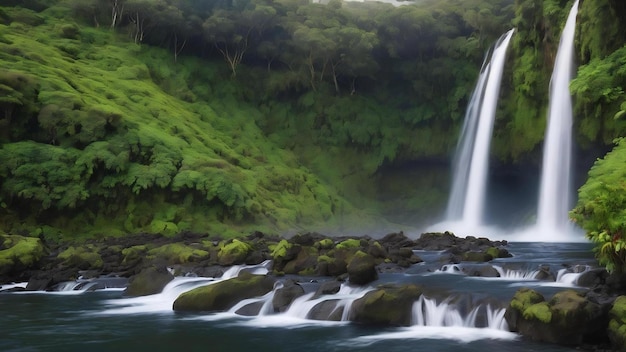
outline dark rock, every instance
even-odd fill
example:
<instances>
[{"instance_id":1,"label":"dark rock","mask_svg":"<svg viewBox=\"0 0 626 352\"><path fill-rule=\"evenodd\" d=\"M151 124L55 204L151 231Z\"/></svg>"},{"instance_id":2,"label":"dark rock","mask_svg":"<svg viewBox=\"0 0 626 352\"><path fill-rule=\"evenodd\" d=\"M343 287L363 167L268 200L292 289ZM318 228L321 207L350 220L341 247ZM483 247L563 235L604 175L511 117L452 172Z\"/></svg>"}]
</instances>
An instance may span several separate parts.
<instances>
[{"instance_id":1,"label":"dark rock","mask_svg":"<svg viewBox=\"0 0 626 352\"><path fill-rule=\"evenodd\" d=\"M282 270L285 274L290 274L311 275L315 273L318 260L318 254L317 250L313 247L307 247L293 246L296 247L301 247L296 257L285 264Z\"/></svg>"},{"instance_id":2,"label":"dark rock","mask_svg":"<svg viewBox=\"0 0 626 352\"><path fill-rule=\"evenodd\" d=\"M297 244L303 246L312 246L316 243L328 237L322 235L318 233L306 233L304 234L298 234L292 237L290 240L292 243Z\"/></svg>"},{"instance_id":3,"label":"dark rock","mask_svg":"<svg viewBox=\"0 0 626 352\"><path fill-rule=\"evenodd\" d=\"M288 280L283 283L283 287L276 290L274 296L272 303L275 312L282 312L286 311L295 299L301 296L305 293L304 289L293 280Z\"/></svg>"},{"instance_id":4,"label":"dark rock","mask_svg":"<svg viewBox=\"0 0 626 352\"><path fill-rule=\"evenodd\" d=\"M174 277L165 267L152 267L145 269L138 274L130 278L128 287L124 292L125 295L130 296L142 296L154 294L161 292L163 289Z\"/></svg>"},{"instance_id":5,"label":"dark rock","mask_svg":"<svg viewBox=\"0 0 626 352\"><path fill-rule=\"evenodd\" d=\"M329 300L323 301L317 304L311 309L306 318L314 320L335 321L341 321L342 315L343 315L344 307L337 307L338 300L331 299Z\"/></svg>"},{"instance_id":6,"label":"dark rock","mask_svg":"<svg viewBox=\"0 0 626 352\"><path fill-rule=\"evenodd\" d=\"M465 252L462 257L463 261L476 262L487 262L492 260L493 256L489 254L484 252L479 252L471 251L469 252Z\"/></svg>"},{"instance_id":7,"label":"dark rock","mask_svg":"<svg viewBox=\"0 0 626 352\"><path fill-rule=\"evenodd\" d=\"M239 315L246 316L258 316L264 304L265 303L262 301L254 302L246 305L238 309L235 313Z\"/></svg>"},{"instance_id":8,"label":"dark rock","mask_svg":"<svg viewBox=\"0 0 626 352\"><path fill-rule=\"evenodd\" d=\"M492 266L487 264L481 265L469 265L463 267L463 272L469 276L482 277L499 277L500 275L496 269Z\"/></svg>"},{"instance_id":9,"label":"dark rock","mask_svg":"<svg viewBox=\"0 0 626 352\"><path fill-rule=\"evenodd\" d=\"M385 236L381 239L379 241L383 247L390 248L411 247L415 247L415 242L407 237L402 231L398 233L392 233Z\"/></svg>"},{"instance_id":10,"label":"dark rock","mask_svg":"<svg viewBox=\"0 0 626 352\"><path fill-rule=\"evenodd\" d=\"M27 291L42 291L47 289L52 283L52 282L51 278L31 278L28 282L28 283L25 289Z\"/></svg>"},{"instance_id":11,"label":"dark rock","mask_svg":"<svg viewBox=\"0 0 626 352\"><path fill-rule=\"evenodd\" d=\"M605 283L609 275L605 268L597 268L595 269L591 269L586 271L581 274L577 280L577 286L587 287L591 288Z\"/></svg>"},{"instance_id":12,"label":"dark rock","mask_svg":"<svg viewBox=\"0 0 626 352\"><path fill-rule=\"evenodd\" d=\"M342 283L336 280L331 280L322 283L317 290L313 298L317 298L323 295L330 295L335 294L340 291Z\"/></svg>"},{"instance_id":13,"label":"dark rock","mask_svg":"<svg viewBox=\"0 0 626 352\"><path fill-rule=\"evenodd\" d=\"M537 280L546 281L556 281L556 277L554 273L553 273L548 265L543 265L539 266L538 271L534 278Z\"/></svg>"}]
</instances>

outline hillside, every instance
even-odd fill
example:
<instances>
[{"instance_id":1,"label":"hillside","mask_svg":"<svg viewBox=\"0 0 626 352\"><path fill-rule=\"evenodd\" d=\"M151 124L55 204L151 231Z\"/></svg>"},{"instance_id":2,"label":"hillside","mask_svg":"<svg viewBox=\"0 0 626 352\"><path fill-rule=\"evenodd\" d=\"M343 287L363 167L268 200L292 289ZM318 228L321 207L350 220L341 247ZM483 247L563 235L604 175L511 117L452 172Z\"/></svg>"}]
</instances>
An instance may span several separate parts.
<instances>
[{"instance_id":1,"label":"hillside","mask_svg":"<svg viewBox=\"0 0 626 352\"><path fill-rule=\"evenodd\" d=\"M494 170L492 177L503 188L528 188L538 173L550 71L560 31L571 2L547 1L426 1L399 9L387 4L330 2L327 6L296 0L199 3L173 0L151 2L127 0L123 11L102 0L32 1L0 7L0 221L3 231L45 236L49 238L106 236L143 232L173 234L184 230L233 236L254 230L288 233L307 230L335 233L377 233L427 224L441 214L447 200L450 155L455 147L465 108L485 52L500 34L512 26L516 28L505 76L493 142ZM619 60L624 41L623 5L609 0L581 4L577 41L579 77L571 84L576 103L576 133L580 163L576 178L581 180L594 159L603 155L624 132L623 110L625 76Z\"/></svg>"}]
</instances>

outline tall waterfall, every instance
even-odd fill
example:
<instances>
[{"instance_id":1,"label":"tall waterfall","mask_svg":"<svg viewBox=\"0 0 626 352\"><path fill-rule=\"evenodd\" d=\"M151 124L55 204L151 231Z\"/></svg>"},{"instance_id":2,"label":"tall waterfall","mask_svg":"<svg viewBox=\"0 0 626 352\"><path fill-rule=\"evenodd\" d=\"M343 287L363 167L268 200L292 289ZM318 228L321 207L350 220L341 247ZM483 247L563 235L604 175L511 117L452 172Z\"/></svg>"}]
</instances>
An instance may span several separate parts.
<instances>
[{"instance_id":1,"label":"tall waterfall","mask_svg":"<svg viewBox=\"0 0 626 352\"><path fill-rule=\"evenodd\" d=\"M569 89L569 84L572 77L573 67L574 35L579 0L576 0L570 12L560 40L550 85L550 96L548 122L544 144L543 164L539 198L537 222L537 232L543 234L564 234L568 232L568 210L570 206L570 183L572 143L571 139L572 117L571 95Z\"/></svg>"},{"instance_id":2,"label":"tall waterfall","mask_svg":"<svg viewBox=\"0 0 626 352\"><path fill-rule=\"evenodd\" d=\"M489 152L492 132L503 69L506 56L506 51L514 30L512 29L503 35L496 44L490 61L484 64L467 110L461 137L456 152L452 188L447 211L447 221L461 221L464 227L471 228L476 228L482 224L486 193Z\"/></svg>"}]
</instances>

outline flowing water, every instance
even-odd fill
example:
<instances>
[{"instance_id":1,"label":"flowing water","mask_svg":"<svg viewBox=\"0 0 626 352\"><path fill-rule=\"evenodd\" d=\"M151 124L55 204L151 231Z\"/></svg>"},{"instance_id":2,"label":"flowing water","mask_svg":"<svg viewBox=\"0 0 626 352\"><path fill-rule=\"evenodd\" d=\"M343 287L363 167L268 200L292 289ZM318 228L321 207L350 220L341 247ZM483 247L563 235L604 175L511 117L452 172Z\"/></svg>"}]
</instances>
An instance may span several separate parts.
<instances>
[{"instance_id":1,"label":"flowing water","mask_svg":"<svg viewBox=\"0 0 626 352\"><path fill-rule=\"evenodd\" d=\"M274 291L263 296L243 301L226 312L206 314L178 314L171 311L172 303L180 293L202 285L209 285L246 270L261 274L266 273L270 262L253 267L233 267L223 278L176 277L160 294L126 299L121 288L95 289L93 285L58 286L65 291L49 292L0 292L0 351L241 351L380 351L482 351L486 349L504 351L575 351L569 348L530 342L509 331L503 318L504 309L517 289L529 286L548 297L565 288L583 289L576 286L576 278L587 268L595 266L590 243L510 243L509 250L515 257L495 260L490 263L471 263L445 264L447 256L443 251L415 251L426 261L409 268L406 272L381 274L379 280L365 287L355 287L344 283L336 294L313 296L320 283L331 278L289 277L297 280L307 293L295 300L285 312L277 313L270 307ZM411 311L412 323L411 327L372 327L350 323L351 304L381 283L416 284L424 288L424 295L414 303ZM314 320L312 314L320 304L330 304L339 321ZM260 306L259 314L250 316L240 315L240 310L250 305ZM544 280L535 279L539 269L551 272L551 278ZM501 277L476 277L477 272L499 273ZM2 286L0 290L21 285Z\"/></svg>"},{"instance_id":2,"label":"flowing water","mask_svg":"<svg viewBox=\"0 0 626 352\"><path fill-rule=\"evenodd\" d=\"M455 157L454 176L447 214L448 221L461 221L465 227L476 228L482 224L487 184L487 176L490 144L504 65L506 57L506 51L514 30L510 30L499 39L495 46L489 62L484 64L467 110L461 137Z\"/></svg>"},{"instance_id":3,"label":"flowing water","mask_svg":"<svg viewBox=\"0 0 626 352\"><path fill-rule=\"evenodd\" d=\"M576 0L570 12L565 26L561 36L550 85L550 96L548 121L544 146L544 152L537 220L538 233L551 233L552 235L567 234L569 225L568 212L571 206L570 198L571 188L570 184L572 143L572 104L569 85L573 72L574 38L578 5L578 0Z\"/></svg>"}]
</instances>

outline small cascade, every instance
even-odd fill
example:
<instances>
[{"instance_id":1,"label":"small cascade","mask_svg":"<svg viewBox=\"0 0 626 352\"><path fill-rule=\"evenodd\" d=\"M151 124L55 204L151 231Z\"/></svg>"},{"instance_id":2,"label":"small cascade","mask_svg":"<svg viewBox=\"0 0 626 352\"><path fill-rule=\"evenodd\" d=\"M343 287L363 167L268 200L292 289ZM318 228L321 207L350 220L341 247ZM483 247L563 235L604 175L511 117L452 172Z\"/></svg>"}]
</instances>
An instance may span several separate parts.
<instances>
[{"instance_id":1,"label":"small cascade","mask_svg":"<svg viewBox=\"0 0 626 352\"><path fill-rule=\"evenodd\" d=\"M80 294L82 293L96 290L99 284L95 281L89 280L77 280L75 281L69 281L60 283L54 286L50 291L51 293L66 294Z\"/></svg>"},{"instance_id":2,"label":"small cascade","mask_svg":"<svg viewBox=\"0 0 626 352\"><path fill-rule=\"evenodd\" d=\"M173 303L179 295L195 288L208 285L218 281L212 278L192 277L176 277L165 286L161 293L146 296L118 299L114 299L106 301L107 304L116 307L104 310L101 314L130 314L164 312L171 312Z\"/></svg>"},{"instance_id":3,"label":"small cascade","mask_svg":"<svg viewBox=\"0 0 626 352\"><path fill-rule=\"evenodd\" d=\"M558 283L568 285L577 285L579 277L585 272L590 269L590 266L584 265L577 265L572 268L568 269L564 268L559 270L557 274L556 281Z\"/></svg>"},{"instance_id":4,"label":"small cascade","mask_svg":"<svg viewBox=\"0 0 626 352\"><path fill-rule=\"evenodd\" d=\"M256 275L266 275L271 267L272 262L271 260L267 260L257 265L236 265L232 266L227 270L222 275L221 279L228 279L236 277L243 271L249 272Z\"/></svg>"},{"instance_id":5,"label":"small cascade","mask_svg":"<svg viewBox=\"0 0 626 352\"><path fill-rule=\"evenodd\" d=\"M484 64L476 87L467 110L461 137L456 152L452 188L448 206L447 221L460 221L465 226L471 229L475 229L482 225L487 182L488 161L491 138L499 93L502 74L506 56L506 51L514 30L510 30L500 38L495 46L489 63Z\"/></svg>"},{"instance_id":6,"label":"small cascade","mask_svg":"<svg viewBox=\"0 0 626 352\"><path fill-rule=\"evenodd\" d=\"M463 273L459 266L455 264L447 264L445 265L444 265L437 271L440 272L452 274L463 274Z\"/></svg>"},{"instance_id":7,"label":"small cascade","mask_svg":"<svg viewBox=\"0 0 626 352\"><path fill-rule=\"evenodd\" d=\"M569 84L573 74L574 40L575 28L579 2L576 0L570 12L561 36L550 84L550 91L549 112L545 140L537 219L537 231L540 236L547 236L553 240L567 240L566 235L569 231L568 211L570 207L571 177L572 129L572 104Z\"/></svg>"},{"instance_id":8,"label":"small cascade","mask_svg":"<svg viewBox=\"0 0 626 352\"><path fill-rule=\"evenodd\" d=\"M28 283L29 282L20 282L22 283L18 283L4 284L0 285L0 292L4 291L8 291L18 289L24 289L27 287Z\"/></svg>"},{"instance_id":9,"label":"small cascade","mask_svg":"<svg viewBox=\"0 0 626 352\"><path fill-rule=\"evenodd\" d=\"M518 280L535 280L540 271L537 270L531 270L529 271L525 270L509 269L505 269L501 266L493 265L493 267L499 274L501 279Z\"/></svg>"},{"instance_id":10,"label":"small cascade","mask_svg":"<svg viewBox=\"0 0 626 352\"><path fill-rule=\"evenodd\" d=\"M473 328L482 327L499 330L508 330L508 326L504 318L505 309L494 309L489 305L478 305L471 309L467 314L463 315L460 310L447 299L440 303L433 299L428 298L422 295L413 305L412 316L412 321L414 326L442 327L464 327ZM486 317L486 322L479 326L477 318L482 311Z\"/></svg>"}]
</instances>

